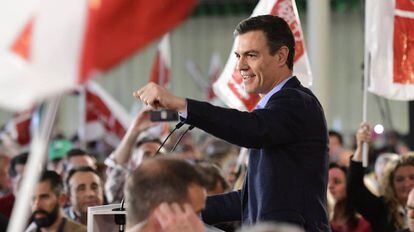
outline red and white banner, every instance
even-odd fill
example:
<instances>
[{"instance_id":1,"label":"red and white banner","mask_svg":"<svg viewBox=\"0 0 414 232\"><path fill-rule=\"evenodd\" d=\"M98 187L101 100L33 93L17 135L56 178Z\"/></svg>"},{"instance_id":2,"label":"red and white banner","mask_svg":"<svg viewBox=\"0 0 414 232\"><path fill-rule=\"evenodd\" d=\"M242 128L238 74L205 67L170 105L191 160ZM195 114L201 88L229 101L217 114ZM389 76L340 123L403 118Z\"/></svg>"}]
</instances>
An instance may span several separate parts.
<instances>
[{"instance_id":1,"label":"red and white banner","mask_svg":"<svg viewBox=\"0 0 414 232\"><path fill-rule=\"evenodd\" d=\"M307 54L305 48L304 38L295 2L294 0L261 0L257 5L252 14L251 17L260 15L271 14L281 17L287 21L294 35L296 43L293 74L296 75L304 86L308 86L312 85L312 76ZM234 44L226 65L219 79L213 86L214 91L218 97L230 107L242 110L252 110L260 99L258 95L246 93L242 85L242 78L240 74L236 69L237 60L234 54L235 46Z\"/></svg>"},{"instance_id":2,"label":"red and white banner","mask_svg":"<svg viewBox=\"0 0 414 232\"><path fill-rule=\"evenodd\" d=\"M215 100L217 97L214 92L213 88L213 84L217 81L220 76L222 69L221 65L221 60L220 55L216 52L214 52L211 58L209 71L208 74L208 82L209 80L208 86L206 90L206 99L209 101Z\"/></svg>"},{"instance_id":3,"label":"red and white banner","mask_svg":"<svg viewBox=\"0 0 414 232\"><path fill-rule=\"evenodd\" d=\"M6 124L6 131L10 133L11 138L18 144L21 146L25 146L30 144L31 138L32 138L31 131L32 120L34 112L34 108L20 112L14 114L12 119Z\"/></svg>"},{"instance_id":4,"label":"red and white banner","mask_svg":"<svg viewBox=\"0 0 414 232\"><path fill-rule=\"evenodd\" d=\"M156 83L162 86L167 88L169 87L171 71L171 57L170 38L169 34L165 34L167 35L164 35L159 44L152 68L151 73L150 80L148 81Z\"/></svg>"},{"instance_id":5,"label":"red and white banner","mask_svg":"<svg viewBox=\"0 0 414 232\"><path fill-rule=\"evenodd\" d=\"M116 147L124 135L131 122L131 118L125 109L97 83L90 81L85 87L85 117L84 140L89 141L97 140L103 138L112 145Z\"/></svg>"},{"instance_id":6,"label":"red and white banner","mask_svg":"<svg viewBox=\"0 0 414 232\"><path fill-rule=\"evenodd\" d=\"M368 67L369 85L368 90L373 93L386 98L396 100L414 100L414 2L410 0L384 0L380 1L374 0L366 0L366 18L365 51L369 61L367 67Z\"/></svg>"},{"instance_id":7,"label":"red and white banner","mask_svg":"<svg viewBox=\"0 0 414 232\"><path fill-rule=\"evenodd\" d=\"M20 14L18 20L4 10L0 10L0 14L9 16L6 21L19 21L19 23L10 22L19 29L14 28L0 29L0 66L0 106L6 107L10 109L20 109L29 107L34 102L45 98L54 94L69 90L80 84L84 83L90 78L101 72L109 69L170 30L186 17L195 5L196 0L154 0L150 1L140 0L129 1L107 0L92 0L88 1L80 0L39 0L30 10L24 7L25 13ZM22 3L18 1L11 1L6 9L17 11Z\"/></svg>"}]
</instances>

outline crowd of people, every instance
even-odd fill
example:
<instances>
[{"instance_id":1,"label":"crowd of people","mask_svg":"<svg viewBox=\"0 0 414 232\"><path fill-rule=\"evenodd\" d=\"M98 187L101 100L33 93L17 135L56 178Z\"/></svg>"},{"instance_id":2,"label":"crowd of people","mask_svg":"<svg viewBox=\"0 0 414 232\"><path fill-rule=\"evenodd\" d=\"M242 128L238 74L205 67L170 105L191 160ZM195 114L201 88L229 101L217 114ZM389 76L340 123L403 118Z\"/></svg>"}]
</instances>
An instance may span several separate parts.
<instances>
[{"instance_id":1,"label":"crowd of people","mask_svg":"<svg viewBox=\"0 0 414 232\"><path fill-rule=\"evenodd\" d=\"M31 204L31 217L27 224L27 231L86 231L89 207L125 202L127 232L199 232L203 231L284 232L317 231L350 232L414 232L414 153L401 153L394 142L390 142L377 149L369 148L370 167L362 167L362 148L364 143L372 144L372 131L369 123L361 123L355 135L355 148L346 149L340 132L328 131L322 106L310 90L302 86L297 78L292 75L295 43L289 25L280 17L265 15L244 20L236 28L235 35L237 39L235 54L238 60L237 68L241 74L246 92L259 94L262 98L253 112L244 112L214 106L208 103L178 97L156 84L150 83L134 92L135 97L151 107L145 107L138 113L117 147L109 148L101 141L82 149L79 142L75 140L71 142L58 135L52 142L48 153L49 159L36 186ZM0 152L0 229L5 230L14 205L29 154L25 152L18 154L8 154L5 150ZM180 121L208 132L200 141L195 142L190 132L174 152L174 138L162 147L163 135L148 134L148 129L160 125L150 120L150 110L159 107L179 111ZM247 152L239 147L249 148Z\"/></svg>"}]
</instances>

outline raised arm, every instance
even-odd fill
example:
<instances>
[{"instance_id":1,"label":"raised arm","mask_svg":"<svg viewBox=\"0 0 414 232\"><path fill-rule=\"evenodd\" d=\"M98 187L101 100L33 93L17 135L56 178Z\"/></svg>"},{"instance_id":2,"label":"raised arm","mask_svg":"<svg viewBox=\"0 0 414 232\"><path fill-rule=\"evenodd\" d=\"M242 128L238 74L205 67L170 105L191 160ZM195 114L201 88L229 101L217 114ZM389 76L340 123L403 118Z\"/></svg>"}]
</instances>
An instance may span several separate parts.
<instances>
[{"instance_id":1,"label":"raised arm","mask_svg":"<svg viewBox=\"0 0 414 232\"><path fill-rule=\"evenodd\" d=\"M364 183L363 179L365 170L362 165L362 146L364 142L370 142L371 138L371 126L367 123L361 123L361 124L356 134L357 143L357 147L351 161L348 174L347 187L347 193L348 201L353 204L359 213L366 219L370 222L375 222L378 218L378 214L383 210L384 204L382 198L376 196L368 190Z\"/></svg>"},{"instance_id":2,"label":"raised arm","mask_svg":"<svg viewBox=\"0 0 414 232\"><path fill-rule=\"evenodd\" d=\"M134 119L131 125L128 129L125 135L118 146L112 154L112 157L117 164L122 165L126 164L130 160L133 148L139 135L145 130L151 126L156 124L150 121L149 113L150 109L149 108L145 108L138 113Z\"/></svg>"}]
</instances>

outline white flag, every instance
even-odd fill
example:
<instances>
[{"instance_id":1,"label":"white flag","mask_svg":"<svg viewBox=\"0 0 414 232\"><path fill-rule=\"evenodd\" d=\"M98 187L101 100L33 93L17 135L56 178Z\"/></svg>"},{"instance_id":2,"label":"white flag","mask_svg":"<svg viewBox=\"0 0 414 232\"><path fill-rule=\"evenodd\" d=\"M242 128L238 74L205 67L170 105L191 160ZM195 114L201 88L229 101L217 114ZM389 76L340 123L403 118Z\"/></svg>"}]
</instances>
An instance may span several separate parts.
<instances>
[{"instance_id":1,"label":"white flag","mask_svg":"<svg viewBox=\"0 0 414 232\"><path fill-rule=\"evenodd\" d=\"M304 86L309 87L312 83L312 76L308 59L305 47L304 39L297 10L296 5L294 0L261 0L257 5L250 17L269 14L281 17L288 23L294 35L296 44L295 49L294 65L293 74L296 75ZM260 99L258 95L245 92L242 85L242 78L236 69L237 60L234 54L235 49L234 44L226 65L218 81L214 83L213 88L217 96L230 107L242 110L252 110Z\"/></svg>"},{"instance_id":2,"label":"white flag","mask_svg":"<svg viewBox=\"0 0 414 232\"><path fill-rule=\"evenodd\" d=\"M153 0L149 1L141 0L128 1L110 0L101 1L97 0L88 1L82 0L29 0L29 2L37 1L30 7L25 7L26 2L9 0L10 7L0 7L0 19L8 24L12 24L13 28L1 25L0 30L0 106L11 109L20 110L30 107L34 102L42 100L52 95L73 89L101 72L108 70L170 30L188 16L196 1L192 0ZM23 11L18 17L7 12L11 10L18 12Z\"/></svg>"},{"instance_id":3,"label":"white flag","mask_svg":"<svg viewBox=\"0 0 414 232\"><path fill-rule=\"evenodd\" d=\"M396 100L414 100L414 5L413 1L407 0L367 0L366 7L365 51L369 58L366 67L368 68L369 85L368 90L373 93L386 98Z\"/></svg>"}]
</instances>

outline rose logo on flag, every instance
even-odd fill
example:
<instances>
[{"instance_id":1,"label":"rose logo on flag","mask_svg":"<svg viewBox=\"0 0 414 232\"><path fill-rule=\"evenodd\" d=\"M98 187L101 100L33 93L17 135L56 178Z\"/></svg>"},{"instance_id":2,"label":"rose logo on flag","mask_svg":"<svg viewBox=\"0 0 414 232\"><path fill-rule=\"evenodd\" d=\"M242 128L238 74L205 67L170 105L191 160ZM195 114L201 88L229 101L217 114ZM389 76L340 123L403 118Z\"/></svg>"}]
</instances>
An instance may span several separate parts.
<instances>
[{"instance_id":1,"label":"rose logo on flag","mask_svg":"<svg viewBox=\"0 0 414 232\"><path fill-rule=\"evenodd\" d=\"M284 19L288 24L291 29L295 39L295 53L294 62L296 62L304 53L304 47L302 38L303 38L301 30L294 13L291 0L281 0L276 3L271 12L272 15L278 16Z\"/></svg>"}]
</instances>

